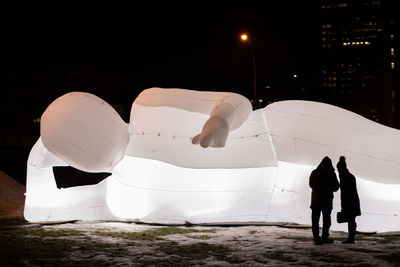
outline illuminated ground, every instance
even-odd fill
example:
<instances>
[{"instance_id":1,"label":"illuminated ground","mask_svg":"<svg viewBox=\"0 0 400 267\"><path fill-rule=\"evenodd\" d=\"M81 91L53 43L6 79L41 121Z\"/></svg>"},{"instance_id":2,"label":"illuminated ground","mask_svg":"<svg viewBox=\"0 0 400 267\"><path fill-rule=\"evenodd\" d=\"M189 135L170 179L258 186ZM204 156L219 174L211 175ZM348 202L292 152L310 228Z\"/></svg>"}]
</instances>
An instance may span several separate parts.
<instances>
[{"instance_id":1,"label":"illuminated ground","mask_svg":"<svg viewBox=\"0 0 400 267\"><path fill-rule=\"evenodd\" d=\"M3 218L0 234L0 266L126 266L169 265L178 266L201 265L224 266L228 265L267 266L400 266L400 236L393 235L359 235L356 243L350 245L339 242L346 237L346 233L338 232L333 232L332 237L337 241L331 245L316 246L312 244L310 229L285 228L276 226L205 227L190 227L156 226L128 223L104 222L81 222L42 226L43 227L14 230L6 229L6 225L15 225L21 222Z\"/></svg>"}]
</instances>

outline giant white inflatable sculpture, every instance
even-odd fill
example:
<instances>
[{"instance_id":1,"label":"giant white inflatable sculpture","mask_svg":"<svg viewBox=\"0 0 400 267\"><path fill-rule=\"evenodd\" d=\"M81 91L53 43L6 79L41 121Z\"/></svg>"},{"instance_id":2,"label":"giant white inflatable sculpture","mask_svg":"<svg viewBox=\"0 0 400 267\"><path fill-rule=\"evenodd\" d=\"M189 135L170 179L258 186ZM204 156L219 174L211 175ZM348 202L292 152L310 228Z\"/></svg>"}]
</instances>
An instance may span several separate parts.
<instances>
[{"instance_id":1,"label":"giant white inflatable sculpture","mask_svg":"<svg viewBox=\"0 0 400 267\"><path fill-rule=\"evenodd\" d=\"M43 114L41 120L41 136L32 149L28 160L25 217L28 221L91 220L114 220L174 224L282 222L310 223L310 191L308 180L310 173L319 163L324 156L329 156L335 165L340 155L345 155L350 171L356 176L362 211L362 216L357 218L358 229L362 231L379 231L400 230L400 131L376 123L337 107L321 103L305 101L286 101L270 104L266 108L252 111L250 102L241 95L230 93L190 91L192 90L151 88L142 92L133 103L129 125L125 123L110 105L94 95L80 92L73 92L56 99ZM57 189L53 171L53 166L70 166L88 172L110 172L113 174L97 184ZM340 209L340 198L336 192L333 215ZM346 229L348 224L340 225L333 222L332 229Z\"/></svg>"}]
</instances>

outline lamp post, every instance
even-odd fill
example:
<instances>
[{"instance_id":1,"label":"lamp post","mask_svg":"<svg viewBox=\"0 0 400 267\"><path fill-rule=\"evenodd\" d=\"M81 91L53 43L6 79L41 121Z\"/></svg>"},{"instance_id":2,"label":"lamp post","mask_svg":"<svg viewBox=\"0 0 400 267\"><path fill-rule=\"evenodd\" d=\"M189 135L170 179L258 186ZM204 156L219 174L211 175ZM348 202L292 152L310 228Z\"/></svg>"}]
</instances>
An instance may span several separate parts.
<instances>
[{"instance_id":1,"label":"lamp post","mask_svg":"<svg viewBox=\"0 0 400 267\"><path fill-rule=\"evenodd\" d=\"M255 54L253 46L251 41L247 34L243 33L240 37L243 42L248 42L249 44L252 56L253 70L254 75L253 88L254 106L255 108L256 106L257 98L256 81L256 67Z\"/></svg>"}]
</instances>

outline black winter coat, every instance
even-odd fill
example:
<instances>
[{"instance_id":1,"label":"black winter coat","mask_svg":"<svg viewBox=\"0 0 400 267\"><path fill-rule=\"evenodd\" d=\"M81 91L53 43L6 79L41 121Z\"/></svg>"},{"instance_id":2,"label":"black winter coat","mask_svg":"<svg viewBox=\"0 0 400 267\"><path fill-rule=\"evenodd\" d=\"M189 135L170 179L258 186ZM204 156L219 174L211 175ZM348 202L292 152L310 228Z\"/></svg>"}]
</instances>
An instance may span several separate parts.
<instances>
[{"instance_id":1,"label":"black winter coat","mask_svg":"<svg viewBox=\"0 0 400 267\"><path fill-rule=\"evenodd\" d=\"M358 196L355 177L346 169L339 172L340 183L341 197L341 204L342 212L349 217L353 217L360 216L361 214L359 197Z\"/></svg>"},{"instance_id":2,"label":"black winter coat","mask_svg":"<svg viewBox=\"0 0 400 267\"><path fill-rule=\"evenodd\" d=\"M339 183L336 176L334 169L332 165L325 164L324 165L322 161L321 164L314 170L312 172L309 179L309 185L312 189L311 205L310 208L313 209L332 209L333 195L339 188Z\"/></svg>"}]
</instances>

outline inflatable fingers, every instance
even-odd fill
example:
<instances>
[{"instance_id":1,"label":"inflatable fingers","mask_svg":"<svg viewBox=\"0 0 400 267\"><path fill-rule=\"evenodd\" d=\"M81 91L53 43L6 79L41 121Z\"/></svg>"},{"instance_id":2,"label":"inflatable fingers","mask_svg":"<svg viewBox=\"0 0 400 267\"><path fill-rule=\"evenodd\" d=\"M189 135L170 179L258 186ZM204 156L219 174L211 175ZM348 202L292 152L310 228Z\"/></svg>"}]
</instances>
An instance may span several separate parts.
<instances>
[{"instance_id":1,"label":"inflatable fingers","mask_svg":"<svg viewBox=\"0 0 400 267\"><path fill-rule=\"evenodd\" d=\"M201 134L202 133L199 134L192 138L192 144L200 144Z\"/></svg>"},{"instance_id":2,"label":"inflatable fingers","mask_svg":"<svg viewBox=\"0 0 400 267\"><path fill-rule=\"evenodd\" d=\"M224 147L226 143L229 133L229 127L226 121L220 117L214 116L207 120L202 129L201 134L195 136L192 140L192 144L200 144L203 148L212 147Z\"/></svg>"}]
</instances>

